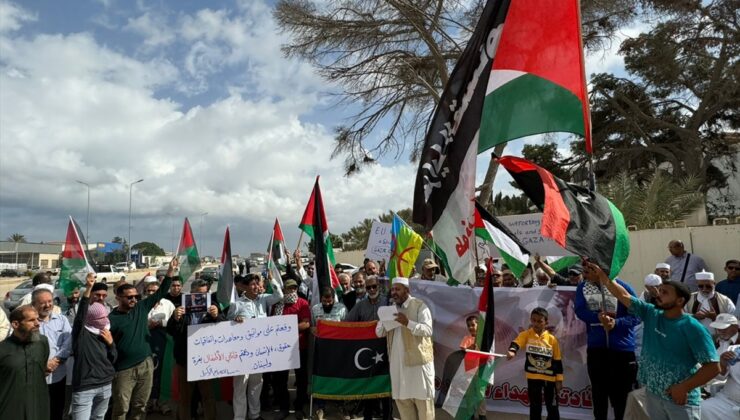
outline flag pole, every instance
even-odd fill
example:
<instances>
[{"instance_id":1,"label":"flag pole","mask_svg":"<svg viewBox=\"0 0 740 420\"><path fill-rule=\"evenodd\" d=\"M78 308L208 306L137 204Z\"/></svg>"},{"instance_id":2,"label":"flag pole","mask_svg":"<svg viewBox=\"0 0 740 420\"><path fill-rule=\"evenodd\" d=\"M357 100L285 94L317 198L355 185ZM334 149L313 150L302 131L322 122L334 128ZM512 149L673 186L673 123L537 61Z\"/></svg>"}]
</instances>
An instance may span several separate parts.
<instances>
[{"instance_id":1,"label":"flag pole","mask_svg":"<svg viewBox=\"0 0 740 420\"><path fill-rule=\"evenodd\" d=\"M272 280L272 274L270 268L270 264L272 261L273 244L274 238L275 229L273 227L273 231L268 245L268 258L266 262L267 264L267 274L268 280Z\"/></svg>"},{"instance_id":2,"label":"flag pole","mask_svg":"<svg viewBox=\"0 0 740 420\"><path fill-rule=\"evenodd\" d=\"M300 250L301 243L304 235L304 233L303 229L300 229L300 235L297 243L296 250ZM274 232L273 233L274 235Z\"/></svg>"}]
</instances>

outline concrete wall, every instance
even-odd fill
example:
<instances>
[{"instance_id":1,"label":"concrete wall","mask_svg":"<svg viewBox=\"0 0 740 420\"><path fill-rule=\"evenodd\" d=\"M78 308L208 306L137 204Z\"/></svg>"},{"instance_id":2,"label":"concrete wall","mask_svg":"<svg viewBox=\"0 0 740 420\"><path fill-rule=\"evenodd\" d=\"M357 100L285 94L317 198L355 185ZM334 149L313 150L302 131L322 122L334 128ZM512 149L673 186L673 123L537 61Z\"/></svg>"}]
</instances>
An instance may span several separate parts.
<instances>
[{"instance_id":1,"label":"concrete wall","mask_svg":"<svg viewBox=\"0 0 740 420\"><path fill-rule=\"evenodd\" d=\"M630 232L630 255L625 266L620 274L620 278L630 283L638 290L643 290L643 280L646 274L653 272L656 263L664 261L669 254L667 247L669 240L678 239L683 241L688 252L701 256L718 279L725 279L724 264L727 259L740 259L740 224L720 226L708 226L681 228L642 230Z\"/></svg>"}]
</instances>

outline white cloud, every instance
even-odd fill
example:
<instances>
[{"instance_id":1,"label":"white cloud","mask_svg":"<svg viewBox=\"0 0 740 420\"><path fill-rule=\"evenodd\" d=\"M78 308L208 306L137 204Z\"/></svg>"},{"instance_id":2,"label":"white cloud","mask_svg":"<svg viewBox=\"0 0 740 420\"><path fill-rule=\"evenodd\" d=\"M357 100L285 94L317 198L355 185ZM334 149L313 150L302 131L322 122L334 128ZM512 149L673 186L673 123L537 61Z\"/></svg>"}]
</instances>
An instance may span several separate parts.
<instances>
[{"instance_id":1,"label":"white cloud","mask_svg":"<svg viewBox=\"0 0 740 420\"><path fill-rule=\"evenodd\" d=\"M168 212L181 216L208 213L204 233L208 254L216 254L223 225L231 223L236 248L262 250L275 215L282 219L289 241L297 238L297 229L291 229L301 216L316 175L320 174L331 231L341 233L365 217L372 217L387 210L408 207L412 201L415 166L406 164L393 167L375 166L350 179L344 178L341 160L330 160L333 136L325 127L300 121L300 112L290 98L281 99L277 94L257 99L235 94L218 101L186 109L174 100L157 98L157 89L175 83L180 74L172 64L161 59L138 59L107 48L89 34L41 35L30 38L2 38L7 55L0 72L0 200L4 203L0 221L1 236L17 230L33 240L61 239L65 228L64 214L75 214L84 225L85 191L75 180L91 183L92 213L91 238L104 241L116 236L125 236L128 211L128 183L140 178L146 180L134 187L135 241L152 240L168 246L170 231Z\"/></svg>"},{"instance_id":2,"label":"white cloud","mask_svg":"<svg viewBox=\"0 0 740 420\"><path fill-rule=\"evenodd\" d=\"M130 18L124 29L140 35L144 38L143 48L150 49L171 44L175 39L176 35L168 26L164 16L150 12L147 12L135 18Z\"/></svg>"},{"instance_id":3,"label":"white cloud","mask_svg":"<svg viewBox=\"0 0 740 420\"><path fill-rule=\"evenodd\" d=\"M25 9L9 1L4 1L0 3L0 34L15 31L21 28L24 22L37 21L37 16Z\"/></svg>"}]
</instances>

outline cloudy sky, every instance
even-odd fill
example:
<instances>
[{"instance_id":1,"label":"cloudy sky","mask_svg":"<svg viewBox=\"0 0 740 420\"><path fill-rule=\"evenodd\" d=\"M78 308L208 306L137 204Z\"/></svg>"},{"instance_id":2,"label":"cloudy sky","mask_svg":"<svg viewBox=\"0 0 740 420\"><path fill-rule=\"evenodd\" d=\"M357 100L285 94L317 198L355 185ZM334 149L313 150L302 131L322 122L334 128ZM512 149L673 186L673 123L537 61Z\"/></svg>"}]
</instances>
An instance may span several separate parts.
<instances>
[{"instance_id":1,"label":"cloudy sky","mask_svg":"<svg viewBox=\"0 0 740 420\"><path fill-rule=\"evenodd\" d=\"M183 218L189 216L203 255L219 255L225 227L230 224L234 253L265 250L274 218L279 217L291 248L299 235L297 227L316 175L320 175L330 229L339 234L364 218L411 206L416 167L403 156L400 161L385 161L350 178L343 177L342 160L330 160L333 127L342 122L342 112L334 107L326 94L334 89L319 78L308 64L284 58L279 49L284 40L272 18L271 2L254 0L153 2L112 0L11 2L0 1L0 239L19 232L30 241L64 240L68 214L86 228L87 188L75 181L88 182L91 192L89 241L106 241L128 234L129 183L141 179L145 180L133 186L132 242L153 241L169 251L180 232ZM588 58L587 73L621 68L621 59L613 53ZM522 144L511 144L506 153L518 154ZM506 186L505 177L498 177L497 188Z\"/></svg>"}]
</instances>

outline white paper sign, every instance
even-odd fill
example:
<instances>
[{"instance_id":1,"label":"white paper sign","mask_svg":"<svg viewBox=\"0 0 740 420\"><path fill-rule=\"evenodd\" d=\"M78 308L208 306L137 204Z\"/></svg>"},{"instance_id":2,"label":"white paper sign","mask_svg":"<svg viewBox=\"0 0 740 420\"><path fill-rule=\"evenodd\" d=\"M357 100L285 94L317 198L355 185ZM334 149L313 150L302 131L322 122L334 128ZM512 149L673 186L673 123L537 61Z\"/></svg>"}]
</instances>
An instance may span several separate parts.
<instances>
[{"instance_id":1,"label":"white paper sign","mask_svg":"<svg viewBox=\"0 0 740 420\"><path fill-rule=\"evenodd\" d=\"M187 346L188 362L187 371L188 381L192 381L262 372L281 371L300 367L297 315L285 315L262 318L247 319L242 323L227 321L217 323L188 326L188 339Z\"/></svg>"},{"instance_id":2,"label":"white paper sign","mask_svg":"<svg viewBox=\"0 0 740 420\"><path fill-rule=\"evenodd\" d=\"M391 223L385 223L374 220L372 225L367 247L365 254L365 257L377 261L384 260L388 261L390 259L391 245Z\"/></svg>"},{"instance_id":3,"label":"white paper sign","mask_svg":"<svg viewBox=\"0 0 740 420\"><path fill-rule=\"evenodd\" d=\"M388 306L380 306L378 309L378 314L379 320L384 326L386 330L391 330L402 325L396 321L396 315L398 312L396 305L390 305Z\"/></svg>"},{"instance_id":4,"label":"white paper sign","mask_svg":"<svg viewBox=\"0 0 740 420\"><path fill-rule=\"evenodd\" d=\"M542 236L540 232L541 228L542 213L535 213L533 214L505 216L498 217L529 251L544 256L572 256L573 254L561 247L553 240ZM498 254L494 247L492 252Z\"/></svg>"}]
</instances>

